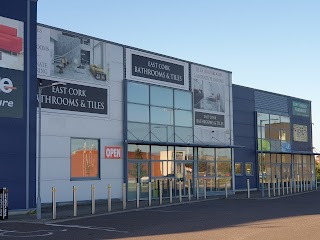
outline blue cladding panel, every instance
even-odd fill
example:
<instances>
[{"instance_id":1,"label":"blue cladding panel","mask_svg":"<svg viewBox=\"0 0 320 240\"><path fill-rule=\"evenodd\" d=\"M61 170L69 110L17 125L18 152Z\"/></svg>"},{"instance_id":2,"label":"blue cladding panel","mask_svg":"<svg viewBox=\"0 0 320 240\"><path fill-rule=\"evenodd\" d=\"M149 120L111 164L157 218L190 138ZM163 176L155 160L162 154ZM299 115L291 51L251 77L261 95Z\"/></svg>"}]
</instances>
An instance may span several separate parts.
<instances>
[{"instance_id":1,"label":"blue cladding panel","mask_svg":"<svg viewBox=\"0 0 320 240\"><path fill-rule=\"evenodd\" d=\"M284 96L279 95L265 92L256 90L254 91L255 99L255 105L256 109L260 109L267 110L275 112L284 113L288 114L288 98Z\"/></svg>"},{"instance_id":2,"label":"blue cladding panel","mask_svg":"<svg viewBox=\"0 0 320 240\"><path fill-rule=\"evenodd\" d=\"M241 176L235 176L235 189L245 189L247 179L250 179L250 183L252 188L257 188L256 159L256 155L255 122L255 109L254 90L249 88L236 85L233 85L233 106L234 114L233 118L234 126L234 143L237 145L241 145L246 147L243 149L234 149L234 162L243 162L243 173L245 173L245 162L253 163L253 176L246 176L245 174Z\"/></svg>"},{"instance_id":3,"label":"blue cladding panel","mask_svg":"<svg viewBox=\"0 0 320 240\"><path fill-rule=\"evenodd\" d=\"M23 72L23 114L22 118L18 118L0 117L0 129L1 133L0 140L0 164L1 168L0 179L0 187L7 187L9 190L9 209L22 209L35 207L35 180L36 176L35 172L36 160L36 98L37 87L36 74L36 27L37 21L36 17L37 13L37 2L31 2L31 18L30 25L31 29L30 34L30 54L31 59L30 68L30 83L27 82L27 71ZM27 6L28 0L1 0L0 16L20 21L24 23L24 66L27 66L26 55L28 47L27 44ZM30 115L29 126L27 126L27 86L29 83L30 91L29 99L31 99L29 113ZM27 165L26 167L27 152L29 152L29 181L27 181ZM27 150L27 127L30 129L29 148ZM29 185L28 193L25 191ZM1 71L5 75L5 69ZM25 203L29 202L28 207ZM29 194L28 200L26 199Z\"/></svg>"}]
</instances>

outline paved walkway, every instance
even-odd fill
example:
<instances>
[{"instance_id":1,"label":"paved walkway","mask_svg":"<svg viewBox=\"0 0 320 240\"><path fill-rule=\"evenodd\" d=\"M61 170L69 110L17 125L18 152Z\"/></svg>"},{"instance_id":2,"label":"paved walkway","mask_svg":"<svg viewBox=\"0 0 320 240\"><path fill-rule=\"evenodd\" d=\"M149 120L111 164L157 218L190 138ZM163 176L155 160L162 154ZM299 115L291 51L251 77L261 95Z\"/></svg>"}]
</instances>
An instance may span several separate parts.
<instances>
[{"instance_id":1,"label":"paved walkway","mask_svg":"<svg viewBox=\"0 0 320 240\"><path fill-rule=\"evenodd\" d=\"M38 220L36 217L36 213L35 209L20 211L9 211L9 221L26 221L45 222L52 221L52 204L43 204L42 211L42 219ZM108 212L108 205L107 200L96 200L95 205L95 215L108 214L112 214L127 211L133 211L137 210L137 201L128 201L126 206L126 210L123 210L123 205L122 201L114 199L116 200L112 200L112 208L110 212ZM173 198L172 203L169 202L169 198L164 198L161 206L160 205L159 199L152 200L152 206L150 207L148 205L148 200L139 200L139 208L146 208L168 206L171 205L187 204L191 202L208 201L219 199L226 199L225 195L217 195L213 196L209 196L205 199L201 195L198 200L193 196L189 202L188 197L183 197L181 203L178 198ZM57 220L66 219L70 219L74 218L73 202L68 203L57 203L56 218ZM262 198L262 191L250 191L250 199L255 200L267 200L276 199L280 197L285 197L291 195L298 195L309 191L291 194L287 194L286 188L283 195L281 190L279 196L277 190L275 196L273 196L273 191L271 191L271 195L269 199L267 190ZM91 201L84 202L78 202L77 209L77 217L88 216L92 215L92 208ZM234 194L228 194L227 199L248 199L248 195L247 192L238 192Z\"/></svg>"}]
</instances>

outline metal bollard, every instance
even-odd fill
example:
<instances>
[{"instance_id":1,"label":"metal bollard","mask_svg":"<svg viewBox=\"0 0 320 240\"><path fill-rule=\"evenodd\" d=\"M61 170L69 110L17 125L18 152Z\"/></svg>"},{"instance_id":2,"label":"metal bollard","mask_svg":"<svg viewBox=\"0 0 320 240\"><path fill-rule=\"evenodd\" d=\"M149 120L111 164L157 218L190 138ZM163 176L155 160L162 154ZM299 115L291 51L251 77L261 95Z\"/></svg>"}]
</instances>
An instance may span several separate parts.
<instances>
[{"instance_id":1,"label":"metal bollard","mask_svg":"<svg viewBox=\"0 0 320 240\"><path fill-rule=\"evenodd\" d=\"M111 184L108 184L108 212L111 212L111 203L112 205L111 198L112 200L111 191Z\"/></svg>"},{"instance_id":2,"label":"metal bollard","mask_svg":"<svg viewBox=\"0 0 320 240\"><path fill-rule=\"evenodd\" d=\"M182 181L179 181L179 202L182 202Z\"/></svg>"},{"instance_id":3,"label":"metal bollard","mask_svg":"<svg viewBox=\"0 0 320 240\"><path fill-rule=\"evenodd\" d=\"M276 183L273 179L273 195L275 198L276 194Z\"/></svg>"},{"instance_id":4,"label":"metal bollard","mask_svg":"<svg viewBox=\"0 0 320 240\"><path fill-rule=\"evenodd\" d=\"M163 187L162 182L163 181L159 180L159 204L162 205L162 201L163 199L162 200L163 194Z\"/></svg>"},{"instance_id":5,"label":"metal bollard","mask_svg":"<svg viewBox=\"0 0 320 240\"><path fill-rule=\"evenodd\" d=\"M225 180L225 198L228 198L228 191L227 186L227 182Z\"/></svg>"},{"instance_id":6,"label":"metal bollard","mask_svg":"<svg viewBox=\"0 0 320 240\"><path fill-rule=\"evenodd\" d=\"M306 182L305 177L303 181L304 191L306 191Z\"/></svg>"},{"instance_id":7,"label":"metal bollard","mask_svg":"<svg viewBox=\"0 0 320 240\"><path fill-rule=\"evenodd\" d=\"M315 188L317 191L318 187L318 183L317 176L316 177L316 182L315 180L316 185L315 183Z\"/></svg>"},{"instance_id":8,"label":"metal bollard","mask_svg":"<svg viewBox=\"0 0 320 240\"><path fill-rule=\"evenodd\" d=\"M152 184L150 181L148 184L148 206L150 207L152 204Z\"/></svg>"},{"instance_id":9,"label":"metal bollard","mask_svg":"<svg viewBox=\"0 0 320 240\"><path fill-rule=\"evenodd\" d=\"M198 201L200 196L199 191L199 180L197 177L196 182L196 197Z\"/></svg>"},{"instance_id":10,"label":"metal bollard","mask_svg":"<svg viewBox=\"0 0 320 240\"><path fill-rule=\"evenodd\" d=\"M73 186L73 216L76 217L77 215L77 202L76 193L77 189L76 186Z\"/></svg>"},{"instance_id":11,"label":"metal bollard","mask_svg":"<svg viewBox=\"0 0 320 240\"><path fill-rule=\"evenodd\" d=\"M278 196L280 196L281 195L280 190L280 181L282 180L278 180L277 182L278 186Z\"/></svg>"},{"instance_id":12,"label":"metal bollard","mask_svg":"<svg viewBox=\"0 0 320 240\"><path fill-rule=\"evenodd\" d=\"M91 186L91 214L95 214L95 187L93 183Z\"/></svg>"},{"instance_id":13,"label":"metal bollard","mask_svg":"<svg viewBox=\"0 0 320 240\"><path fill-rule=\"evenodd\" d=\"M297 192L300 192L300 181L298 176L297 185Z\"/></svg>"},{"instance_id":14,"label":"metal bollard","mask_svg":"<svg viewBox=\"0 0 320 240\"><path fill-rule=\"evenodd\" d=\"M127 209L126 208L126 183L123 183L122 186L122 196L123 206L123 210Z\"/></svg>"},{"instance_id":15,"label":"metal bollard","mask_svg":"<svg viewBox=\"0 0 320 240\"><path fill-rule=\"evenodd\" d=\"M188 200L191 201L191 182L192 181L188 180Z\"/></svg>"},{"instance_id":16,"label":"metal bollard","mask_svg":"<svg viewBox=\"0 0 320 240\"><path fill-rule=\"evenodd\" d=\"M54 187L52 187L52 212L53 210L52 215L52 219L55 220L56 218L56 188Z\"/></svg>"},{"instance_id":17,"label":"metal bollard","mask_svg":"<svg viewBox=\"0 0 320 240\"><path fill-rule=\"evenodd\" d=\"M204 179L204 199L208 198L207 197L207 181L208 180Z\"/></svg>"},{"instance_id":18,"label":"metal bollard","mask_svg":"<svg viewBox=\"0 0 320 240\"><path fill-rule=\"evenodd\" d=\"M250 182L248 178L247 181L247 197L250 198Z\"/></svg>"},{"instance_id":19,"label":"metal bollard","mask_svg":"<svg viewBox=\"0 0 320 240\"><path fill-rule=\"evenodd\" d=\"M297 183L295 178L294 178L293 182L294 186L293 184L293 190L295 194L297 191Z\"/></svg>"},{"instance_id":20,"label":"metal bollard","mask_svg":"<svg viewBox=\"0 0 320 240\"><path fill-rule=\"evenodd\" d=\"M270 198L271 197L270 186L270 181L268 181L267 185L268 183L268 197Z\"/></svg>"},{"instance_id":21,"label":"metal bollard","mask_svg":"<svg viewBox=\"0 0 320 240\"><path fill-rule=\"evenodd\" d=\"M281 180L282 188L282 195L286 195L285 194L284 181L285 183L284 179Z\"/></svg>"},{"instance_id":22,"label":"metal bollard","mask_svg":"<svg viewBox=\"0 0 320 240\"><path fill-rule=\"evenodd\" d=\"M292 185L293 183L292 178L289 178L290 186L290 194L293 194L293 189Z\"/></svg>"},{"instance_id":23,"label":"metal bollard","mask_svg":"<svg viewBox=\"0 0 320 240\"><path fill-rule=\"evenodd\" d=\"M172 187L173 183L171 179L169 182L169 191L170 205L172 202Z\"/></svg>"},{"instance_id":24,"label":"metal bollard","mask_svg":"<svg viewBox=\"0 0 320 240\"><path fill-rule=\"evenodd\" d=\"M136 208L139 208L140 200L140 184L138 183L136 183Z\"/></svg>"},{"instance_id":25,"label":"metal bollard","mask_svg":"<svg viewBox=\"0 0 320 240\"><path fill-rule=\"evenodd\" d=\"M289 181L287 177L286 184L286 193L288 196L289 192L289 186L288 185Z\"/></svg>"},{"instance_id":26,"label":"metal bollard","mask_svg":"<svg viewBox=\"0 0 320 240\"><path fill-rule=\"evenodd\" d=\"M301 184L300 182L301 186L301 192L303 192L303 178L301 178Z\"/></svg>"}]
</instances>

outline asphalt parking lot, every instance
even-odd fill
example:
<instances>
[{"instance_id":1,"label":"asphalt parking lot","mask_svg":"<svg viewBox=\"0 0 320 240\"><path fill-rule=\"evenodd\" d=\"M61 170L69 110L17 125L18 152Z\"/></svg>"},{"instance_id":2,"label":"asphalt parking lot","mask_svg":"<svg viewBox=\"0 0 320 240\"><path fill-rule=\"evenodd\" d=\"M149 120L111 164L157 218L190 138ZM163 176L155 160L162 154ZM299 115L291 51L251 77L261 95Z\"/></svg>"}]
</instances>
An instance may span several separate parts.
<instances>
[{"instance_id":1,"label":"asphalt parking lot","mask_svg":"<svg viewBox=\"0 0 320 240\"><path fill-rule=\"evenodd\" d=\"M0 222L0 239L121 239L229 239L257 239L261 240L266 239L320 239L318 232L320 224L320 191L313 191L284 197L269 199L220 199L204 201L196 203L186 203L181 205L150 208L107 214L95 215L70 219L63 219L39 223L24 221L6 221Z\"/></svg>"}]
</instances>

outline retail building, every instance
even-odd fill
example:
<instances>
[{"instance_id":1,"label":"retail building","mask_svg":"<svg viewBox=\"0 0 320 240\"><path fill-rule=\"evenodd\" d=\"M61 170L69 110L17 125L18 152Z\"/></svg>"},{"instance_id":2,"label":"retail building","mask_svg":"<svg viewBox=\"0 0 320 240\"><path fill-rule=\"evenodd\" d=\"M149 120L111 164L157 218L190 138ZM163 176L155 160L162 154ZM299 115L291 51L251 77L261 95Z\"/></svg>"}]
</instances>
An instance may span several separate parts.
<instances>
[{"instance_id":1,"label":"retail building","mask_svg":"<svg viewBox=\"0 0 320 240\"><path fill-rule=\"evenodd\" d=\"M37 42L37 49L30 48L30 62L25 68L20 62L28 56L19 48L9 49L5 45L0 33L0 53L3 57L0 61L0 77L7 87L10 83L8 79L12 66L19 66L15 71L26 76L13 86L20 84L23 92L11 98L31 103L20 108L8 108L0 114L0 122L7 134L0 137L0 142L6 144L11 138L10 147L0 149L0 164L7 175L0 175L0 187L9 187L10 193L11 209L35 207L36 189L40 189L42 202L51 202L51 187L57 187L57 202L67 202L72 200L72 188L76 184L78 200L88 200L91 196L91 184L95 185L96 199L106 199L107 187L111 183L113 198L122 198L122 184L126 182L128 199L133 200L137 197L136 184L140 185L140 199L148 197L147 182L153 182L152 197L158 198L159 184L163 184L164 197L169 196L169 181L173 179L173 193L177 194L178 184L183 181L183 194L187 194L189 188L195 193L195 180L199 179L199 192L203 195L205 179L207 195L221 194L227 188L230 193L246 189L246 180L250 180L252 188L261 189L263 184L270 180L285 184L283 180L301 177L315 184L314 160L312 151L311 108L310 101L258 90L232 84L232 72L119 44L21 19L0 10L0 26L5 25L4 29L17 29L18 36L13 37ZM41 147L41 188L37 184L36 145ZM40 130L36 126L39 117L35 108L41 99L41 144L35 144ZM0 93L0 97L4 96L3 92L13 90L12 86ZM41 95L37 95L37 87L40 83ZM25 47L28 41L22 41ZM17 152L22 154L14 158ZM8 59L15 59L13 64ZM21 175L21 181L16 181Z\"/></svg>"}]
</instances>

